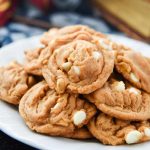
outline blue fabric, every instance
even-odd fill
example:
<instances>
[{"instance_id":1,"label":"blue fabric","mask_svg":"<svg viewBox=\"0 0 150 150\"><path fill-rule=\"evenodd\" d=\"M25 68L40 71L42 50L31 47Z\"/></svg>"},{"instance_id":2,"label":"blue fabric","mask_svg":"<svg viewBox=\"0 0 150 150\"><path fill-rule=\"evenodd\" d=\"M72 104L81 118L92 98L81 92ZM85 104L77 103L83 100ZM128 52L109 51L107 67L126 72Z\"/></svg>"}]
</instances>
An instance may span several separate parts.
<instances>
[{"instance_id":1,"label":"blue fabric","mask_svg":"<svg viewBox=\"0 0 150 150\"><path fill-rule=\"evenodd\" d=\"M83 1L77 0L79 1L65 0L62 4L60 0L56 0L55 3L56 5L48 15L44 15L43 12L38 9L32 5L26 2L26 4L21 4L24 6L19 8L21 8L22 9L18 9L17 12L20 15L26 16L30 18L42 19L47 21L51 24L55 26L63 26L75 24L84 24L89 26L101 32L108 33L123 34L109 24L99 16L97 15L97 11L95 10L90 10L92 9L88 7L90 6L83 5ZM0 28L0 47L1 47L10 43L14 41L18 40L35 35L38 35L44 32L46 30L39 28L33 27L13 22L11 22L6 25L5 26ZM77 11L73 11L69 9L69 5L75 5L71 7L75 9ZM74 8L75 6L78 8Z\"/></svg>"}]
</instances>

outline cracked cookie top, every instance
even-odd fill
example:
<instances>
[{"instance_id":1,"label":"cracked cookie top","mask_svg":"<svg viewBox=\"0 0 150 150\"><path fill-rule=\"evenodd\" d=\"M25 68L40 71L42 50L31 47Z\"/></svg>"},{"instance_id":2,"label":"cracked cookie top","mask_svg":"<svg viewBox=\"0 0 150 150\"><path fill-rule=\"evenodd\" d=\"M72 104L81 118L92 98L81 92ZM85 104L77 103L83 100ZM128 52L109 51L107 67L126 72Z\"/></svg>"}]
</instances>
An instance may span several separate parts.
<instances>
[{"instance_id":1,"label":"cracked cookie top","mask_svg":"<svg viewBox=\"0 0 150 150\"><path fill-rule=\"evenodd\" d=\"M34 78L30 75L27 74L24 69L22 65L15 61L16 62L11 62L11 63L4 67L0 67L0 99L1 99L8 102L9 103L15 104L15 105L19 104L19 102L21 98L25 93L35 82Z\"/></svg>"},{"instance_id":2,"label":"cracked cookie top","mask_svg":"<svg viewBox=\"0 0 150 150\"><path fill-rule=\"evenodd\" d=\"M96 105L98 109L107 114L114 117L125 120L143 120L150 119L150 95L142 90L140 90L132 86L128 83L123 81L112 78L110 78L105 84L103 87L97 90L90 94L86 95L84 95L88 100Z\"/></svg>"},{"instance_id":3,"label":"cracked cookie top","mask_svg":"<svg viewBox=\"0 0 150 150\"><path fill-rule=\"evenodd\" d=\"M101 142L104 144L111 145L132 144L138 143L150 140L150 123L149 121L135 122L126 121L117 119L107 115L103 113L99 113L98 115L91 119L91 120L88 125L88 128L93 135L95 137Z\"/></svg>"},{"instance_id":4,"label":"cracked cookie top","mask_svg":"<svg viewBox=\"0 0 150 150\"><path fill-rule=\"evenodd\" d=\"M86 31L82 30L68 35L62 35L55 39L55 42L51 43L51 47L55 48L55 49L50 57L48 62L48 66L44 67L42 70L43 75L45 79L48 83L50 87L51 88L56 89L57 93L62 93L66 90L70 92L84 94L90 93L95 90L103 86L103 85L106 81L112 72L113 71L114 63L114 53L113 51L109 51L101 47L101 42L100 44L99 37L96 33L90 34Z\"/></svg>"},{"instance_id":5,"label":"cracked cookie top","mask_svg":"<svg viewBox=\"0 0 150 150\"><path fill-rule=\"evenodd\" d=\"M41 70L44 65L47 64L48 59L50 55L49 50L47 47L39 47L41 48L36 48L32 50L29 50L25 51L25 63L24 65L25 71L31 74L39 76L42 76L42 74Z\"/></svg>"},{"instance_id":6,"label":"cracked cookie top","mask_svg":"<svg viewBox=\"0 0 150 150\"><path fill-rule=\"evenodd\" d=\"M118 72L122 74L124 78L128 80L129 82L135 86L140 89L142 89L149 93L150 93L150 82L149 78L150 72L150 62L148 58L144 57L141 53L133 51L118 51L116 56L115 63L115 67Z\"/></svg>"},{"instance_id":7,"label":"cracked cookie top","mask_svg":"<svg viewBox=\"0 0 150 150\"><path fill-rule=\"evenodd\" d=\"M72 26L68 26L60 29L53 28L43 35L41 39L42 43L46 45L45 46L44 48L39 48L32 51L26 51L25 53L27 62L25 66L26 71L35 75L42 75L41 70L44 66L46 66L48 61L49 61L50 56L52 55L54 51L62 46L66 45L72 42L73 41L82 40L95 43L93 42L96 40L97 40L99 44L99 49L107 50L111 50L116 49L118 48L116 44L115 43L110 41L104 34L97 32L94 30L86 26L82 25L76 25ZM96 59L100 56L96 56L100 54L97 54L95 52L94 56L96 57Z\"/></svg>"},{"instance_id":8,"label":"cracked cookie top","mask_svg":"<svg viewBox=\"0 0 150 150\"><path fill-rule=\"evenodd\" d=\"M92 117L93 117L96 112L96 111L95 107L84 100L79 98L78 95L65 93L60 95L55 92L55 90L51 90L48 85L45 81L42 81L37 84L30 89L22 98L19 107L19 111L29 128L38 132L56 136L61 135L59 136L64 136L66 137L73 134L76 129L83 127L83 125L87 124Z\"/></svg>"}]
</instances>

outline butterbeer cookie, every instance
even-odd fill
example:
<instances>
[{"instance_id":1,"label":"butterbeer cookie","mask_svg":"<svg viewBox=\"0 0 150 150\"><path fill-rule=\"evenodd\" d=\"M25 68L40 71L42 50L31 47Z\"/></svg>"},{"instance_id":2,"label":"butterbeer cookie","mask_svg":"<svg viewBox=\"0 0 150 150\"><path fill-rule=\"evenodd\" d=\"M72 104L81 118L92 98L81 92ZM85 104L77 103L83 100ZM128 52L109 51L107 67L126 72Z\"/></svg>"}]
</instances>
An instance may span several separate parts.
<instances>
[{"instance_id":1,"label":"butterbeer cookie","mask_svg":"<svg viewBox=\"0 0 150 150\"><path fill-rule=\"evenodd\" d=\"M39 47L41 48L36 48L32 50L29 50L25 51L25 57L26 61L24 65L25 71L31 74L39 76L42 76L41 68L42 68L44 64L47 64L47 61L50 55L50 53L48 52L50 52L48 48L44 47Z\"/></svg>"},{"instance_id":2,"label":"butterbeer cookie","mask_svg":"<svg viewBox=\"0 0 150 150\"><path fill-rule=\"evenodd\" d=\"M96 105L98 109L107 114L114 117L125 120L145 120L150 119L150 95L142 90L140 90L123 81L110 78L105 84L103 87L87 95L84 95L88 100Z\"/></svg>"},{"instance_id":3,"label":"butterbeer cookie","mask_svg":"<svg viewBox=\"0 0 150 150\"><path fill-rule=\"evenodd\" d=\"M4 67L0 67L0 99L16 105L18 104L21 98L25 93L35 82L34 78L26 73L23 68L23 66L16 62L11 62L8 66Z\"/></svg>"},{"instance_id":4,"label":"butterbeer cookie","mask_svg":"<svg viewBox=\"0 0 150 150\"><path fill-rule=\"evenodd\" d=\"M42 81L37 84L30 89L29 89L27 93L23 96L19 105L19 111L21 115L30 129L40 133L42 133L54 136L59 136L77 138L87 138L92 136L88 133L88 131L82 126L86 125L96 112L96 111L95 107L91 104L82 99L78 98L78 95L68 94L67 93L60 95L55 92L55 91L50 89L48 85L45 81Z\"/></svg>"},{"instance_id":5,"label":"butterbeer cookie","mask_svg":"<svg viewBox=\"0 0 150 150\"><path fill-rule=\"evenodd\" d=\"M59 29L55 28L52 28L50 29L42 35L41 40L40 38L41 43L45 45L46 47L50 41L53 40L54 37L58 35L58 33Z\"/></svg>"},{"instance_id":6,"label":"butterbeer cookie","mask_svg":"<svg viewBox=\"0 0 150 150\"><path fill-rule=\"evenodd\" d=\"M64 137L76 139L88 139L93 138L93 136L89 131L87 128L87 126L86 128L85 126L80 128L73 130L75 131L71 133L64 136Z\"/></svg>"},{"instance_id":7,"label":"butterbeer cookie","mask_svg":"<svg viewBox=\"0 0 150 150\"><path fill-rule=\"evenodd\" d=\"M98 32L86 26L80 25L75 25L73 26L69 26L59 29L51 29L46 33L43 36L41 40L43 44L45 44L46 47L44 48L40 48L33 51L28 51L25 53L27 61L27 63L25 66L26 71L35 75L42 75L41 71L41 67L42 68L47 65L48 60L55 50L62 46L72 42L73 41L82 40L90 42L94 42L92 41L96 39L99 44L99 49L108 50L112 50L113 46L115 48L113 45L113 42L109 41L105 35ZM94 57L98 57L100 56L96 56ZM96 55L98 54L93 54Z\"/></svg>"},{"instance_id":8,"label":"butterbeer cookie","mask_svg":"<svg viewBox=\"0 0 150 150\"><path fill-rule=\"evenodd\" d=\"M104 144L111 145L132 144L138 143L150 140L150 125L149 121L137 122L132 122L120 120L109 116L103 113L101 113L96 117L92 118L89 124L88 123L88 128L93 135L95 137L101 142Z\"/></svg>"},{"instance_id":9,"label":"butterbeer cookie","mask_svg":"<svg viewBox=\"0 0 150 150\"><path fill-rule=\"evenodd\" d=\"M150 62L146 57L142 56L142 54L138 52L132 51L118 51L116 58L115 63L116 70L124 76L124 78L131 82L133 85L140 89L142 89L149 93L150 93L150 82L149 78L150 72Z\"/></svg>"},{"instance_id":10,"label":"butterbeer cookie","mask_svg":"<svg viewBox=\"0 0 150 150\"><path fill-rule=\"evenodd\" d=\"M48 84L49 84L50 88L55 89L58 93L62 93L66 91L74 93L86 94L90 93L99 88L102 87L107 80L111 73L112 73L114 65L114 55L113 51L108 51L102 48L100 44L98 39L93 36L86 32L81 30L82 31L72 34L74 35L68 36L66 35L63 39L61 36L61 43L65 43L65 44L55 49L50 57L48 62L48 66L43 69L42 70L43 75Z\"/></svg>"},{"instance_id":11,"label":"butterbeer cookie","mask_svg":"<svg viewBox=\"0 0 150 150\"><path fill-rule=\"evenodd\" d=\"M60 36L65 37L63 36L71 37L69 36L74 36L80 32L81 34L81 32L89 34L93 36L95 36L95 38L98 38L100 43L101 48L103 48L107 50L115 50L126 49L126 47L124 46L111 41L107 36L88 27L89 26L81 25L71 25L73 26L69 26L58 29L56 28L52 28L47 32L45 32L41 38L41 43L47 46L51 41L54 41L54 38Z\"/></svg>"},{"instance_id":12,"label":"butterbeer cookie","mask_svg":"<svg viewBox=\"0 0 150 150\"><path fill-rule=\"evenodd\" d=\"M71 26L67 26L59 29L55 28L50 29L47 33L46 31L41 38L41 43L47 46L51 41L55 41L56 40L55 37L61 36L59 37L67 38L71 36L77 37L79 32L80 34L81 32L89 34L96 36L98 36L104 39L107 37L104 34L97 32L96 31L92 29L87 26L83 25L73 25ZM104 41L104 45L105 43L107 41ZM57 41L59 40L58 38Z\"/></svg>"}]
</instances>

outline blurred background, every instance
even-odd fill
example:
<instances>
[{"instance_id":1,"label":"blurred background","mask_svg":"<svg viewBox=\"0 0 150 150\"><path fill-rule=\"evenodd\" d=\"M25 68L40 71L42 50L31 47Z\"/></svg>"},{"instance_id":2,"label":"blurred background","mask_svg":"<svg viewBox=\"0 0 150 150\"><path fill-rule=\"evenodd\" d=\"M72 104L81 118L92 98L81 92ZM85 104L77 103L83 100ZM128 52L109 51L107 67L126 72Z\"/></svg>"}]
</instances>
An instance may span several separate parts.
<instances>
[{"instance_id":1,"label":"blurred background","mask_svg":"<svg viewBox=\"0 0 150 150\"><path fill-rule=\"evenodd\" d=\"M77 24L85 24L99 31L106 33L116 34L127 35L136 39L142 40L150 43L150 0L0 0L0 47L10 43L10 42L27 37L35 35L40 34L45 31L51 27L60 27L68 25Z\"/></svg>"}]
</instances>

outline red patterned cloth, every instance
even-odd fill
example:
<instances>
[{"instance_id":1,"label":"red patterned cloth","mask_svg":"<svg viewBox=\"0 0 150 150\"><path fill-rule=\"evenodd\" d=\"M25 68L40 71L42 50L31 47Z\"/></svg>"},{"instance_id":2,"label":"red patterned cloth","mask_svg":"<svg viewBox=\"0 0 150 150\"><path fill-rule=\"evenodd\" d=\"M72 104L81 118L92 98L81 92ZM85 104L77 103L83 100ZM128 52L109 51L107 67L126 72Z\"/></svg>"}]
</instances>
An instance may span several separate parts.
<instances>
[{"instance_id":1,"label":"red patterned cloth","mask_svg":"<svg viewBox=\"0 0 150 150\"><path fill-rule=\"evenodd\" d=\"M0 26L4 25L11 17L12 16L16 6L16 0L0 0Z\"/></svg>"}]
</instances>

